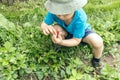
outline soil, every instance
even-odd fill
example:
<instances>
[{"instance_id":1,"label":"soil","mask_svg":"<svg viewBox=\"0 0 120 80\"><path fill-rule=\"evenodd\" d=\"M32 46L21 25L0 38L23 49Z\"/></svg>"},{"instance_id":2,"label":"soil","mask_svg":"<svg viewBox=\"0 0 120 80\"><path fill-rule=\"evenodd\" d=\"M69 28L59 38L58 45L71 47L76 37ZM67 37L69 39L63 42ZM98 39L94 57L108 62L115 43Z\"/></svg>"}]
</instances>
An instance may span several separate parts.
<instances>
[{"instance_id":1,"label":"soil","mask_svg":"<svg viewBox=\"0 0 120 80\"><path fill-rule=\"evenodd\" d=\"M34 74L28 74L24 76L24 80L38 80L37 76Z\"/></svg>"},{"instance_id":2,"label":"soil","mask_svg":"<svg viewBox=\"0 0 120 80\"><path fill-rule=\"evenodd\" d=\"M120 68L120 44L115 48L117 48L117 52L113 55L115 55L115 58L112 54L106 55L108 56L103 57L102 61L105 65L106 63L109 64L111 67L115 67Z\"/></svg>"}]
</instances>

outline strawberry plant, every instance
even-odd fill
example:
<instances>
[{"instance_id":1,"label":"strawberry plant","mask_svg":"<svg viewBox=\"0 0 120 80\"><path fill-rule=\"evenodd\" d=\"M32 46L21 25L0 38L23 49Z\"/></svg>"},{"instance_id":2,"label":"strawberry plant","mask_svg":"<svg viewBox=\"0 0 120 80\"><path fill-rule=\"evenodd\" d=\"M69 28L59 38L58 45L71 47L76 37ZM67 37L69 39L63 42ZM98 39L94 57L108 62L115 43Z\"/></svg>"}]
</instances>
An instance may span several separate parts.
<instances>
[{"instance_id":1,"label":"strawberry plant","mask_svg":"<svg viewBox=\"0 0 120 80\"><path fill-rule=\"evenodd\" d=\"M0 80L24 80L24 77L28 74L33 74L37 76L38 80L91 80L119 80L120 78L120 73L119 75L120 70L118 68L109 66L110 65L105 65L101 72L101 75L93 75L90 73L94 70L93 69L90 65L90 61L92 57L91 46L79 46L70 48L66 47L62 47L55 45L53 45L51 40L51 36L45 36L40 30L40 25L43 20L44 15L46 15L46 9L45 9L43 4L45 0L30 0L26 3L24 2L18 3L20 2L16 2L13 6L8 6L1 4L0 5L0 65ZM88 20L91 25L92 25L94 30L100 35L101 35L104 41L105 47L103 55L106 54L112 53L112 55L117 54L117 53L116 49L112 49L112 45L115 43L118 43L120 38L119 34L120 30L120 24L119 5L120 1L118 0L113 1L107 0L108 1L101 0L97 1L95 0L91 0L84 8L88 15Z\"/></svg>"}]
</instances>

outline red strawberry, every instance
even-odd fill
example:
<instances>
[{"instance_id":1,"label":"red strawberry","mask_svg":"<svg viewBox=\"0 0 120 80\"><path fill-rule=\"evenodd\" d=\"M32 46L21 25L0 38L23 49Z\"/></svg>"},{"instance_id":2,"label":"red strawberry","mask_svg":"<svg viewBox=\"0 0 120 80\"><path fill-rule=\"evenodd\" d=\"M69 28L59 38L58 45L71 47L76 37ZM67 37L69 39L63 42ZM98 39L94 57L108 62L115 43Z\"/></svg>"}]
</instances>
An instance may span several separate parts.
<instances>
[{"instance_id":1,"label":"red strawberry","mask_svg":"<svg viewBox=\"0 0 120 80\"><path fill-rule=\"evenodd\" d=\"M57 37L59 35L59 31L57 31Z\"/></svg>"}]
</instances>

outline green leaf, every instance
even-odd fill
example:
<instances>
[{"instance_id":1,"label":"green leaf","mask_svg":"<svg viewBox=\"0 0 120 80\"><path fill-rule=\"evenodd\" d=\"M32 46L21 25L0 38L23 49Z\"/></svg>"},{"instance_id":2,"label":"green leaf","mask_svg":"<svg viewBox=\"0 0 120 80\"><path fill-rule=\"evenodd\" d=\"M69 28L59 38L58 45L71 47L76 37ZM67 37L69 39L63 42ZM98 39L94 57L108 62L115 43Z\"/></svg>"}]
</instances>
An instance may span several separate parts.
<instances>
[{"instance_id":1,"label":"green leaf","mask_svg":"<svg viewBox=\"0 0 120 80\"><path fill-rule=\"evenodd\" d=\"M43 60L47 63L48 62L48 58L46 58Z\"/></svg>"},{"instance_id":2,"label":"green leaf","mask_svg":"<svg viewBox=\"0 0 120 80\"><path fill-rule=\"evenodd\" d=\"M12 52L16 50L16 48L15 47L11 47L9 50L9 52Z\"/></svg>"},{"instance_id":3,"label":"green leaf","mask_svg":"<svg viewBox=\"0 0 120 80\"><path fill-rule=\"evenodd\" d=\"M65 71L63 70L61 70L61 77L64 77L65 75Z\"/></svg>"},{"instance_id":4,"label":"green leaf","mask_svg":"<svg viewBox=\"0 0 120 80\"><path fill-rule=\"evenodd\" d=\"M11 43L7 41L7 43L6 41L4 45L7 50L9 50L12 46L12 44Z\"/></svg>"},{"instance_id":5,"label":"green leaf","mask_svg":"<svg viewBox=\"0 0 120 80\"><path fill-rule=\"evenodd\" d=\"M83 80L97 80L95 78L88 74L84 74Z\"/></svg>"},{"instance_id":6,"label":"green leaf","mask_svg":"<svg viewBox=\"0 0 120 80\"><path fill-rule=\"evenodd\" d=\"M11 75L14 77L12 78L17 78L19 76L16 74Z\"/></svg>"},{"instance_id":7,"label":"green leaf","mask_svg":"<svg viewBox=\"0 0 120 80\"><path fill-rule=\"evenodd\" d=\"M78 65L83 64L81 60L78 58L77 57L74 61L75 64L80 64Z\"/></svg>"},{"instance_id":8,"label":"green leaf","mask_svg":"<svg viewBox=\"0 0 120 80\"><path fill-rule=\"evenodd\" d=\"M16 58L15 57L11 57L9 61L14 64L19 64L16 62Z\"/></svg>"},{"instance_id":9,"label":"green leaf","mask_svg":"<svg viewBox=\"0 0 120 80\"><path fill-rule=\"evenodd\" d=\"M39 71L37 71L36 74L39 80L42 80L43 76L43 72Z\"/></svg>"},{"instance_id":10,"label":"green leaf","mask_svg":"<svg viewBox=\"0 0 120 80\"><path fill-rule=\"evenodd\" d=\"M14 29L15 27L14 23L13 23L9 21L1 14L0 15L0 26L8 30L10 29Z\"/></svg>"},{"instance_id":11,"label":"green leaf","mask_svg":"<svg viewBox=\"0 0 120 80\"><path fill-rule=\"evenodd\" d=\"M79 73L76 75L76 79L81 80L83 76L83 74Z\"/></svg>"},{"instance_id":12,"label":"green leaf","mask_svg":"<svg viewBox=\"0 0 120 80\"><path fill-rule=\"evenodd\" d=\"M31 22L27 22L23 24L24 27L28 27L32 26Z\"/></svg>"},{"instance_id":13,"label":"green leaf","mask_svg":"<svg viewBox=\"0 0 120 80\"><path fill-rule=\"evenodd\" d=\"M74 69L72 69L72 73L74 77L75 76L77 75L77 71Z\"/></svg>"},{"instance_id":14,"label":"green leaf","mask_svg":"<svg viewBox=\"0 0 120 80\"><path fill-rule=\"evenodd\" d=\"M29 68L28 68L24 71L27 73L32 73L32 70Z\"/></svg>"},{"instance_id":15,"label":"green leaf","mask_svg":"<svg viewBox=\"0 0 120 80\"><path fill-rule=\"evenodd\" d=\"M7 60L6 62L5 59L2 64L3 66L7 66L9 64Z\"/></svg>"},{"instance_id":16,"label":"green leaf","mask_svg":"<svg viewBox=\"0 0 120 80\"><path fill-rule=\"evenodd\" d=\"M67 80L75 80L77 79L73 76L72 76Z\"/></svg>"},{"instance_id":17,"label":"green leaf","mask_svg":"<svg viewBox=\"0 0 120 80\"><path fill-rule=\"evenodd\" d=\"M66 68L66 72L67 74L71 74L70 67L69 66Z\"/></svg>"},{"instance_id":18,"label":"green leaf","mask_svg":"<svg viewBox=\"0 0 120 80\"><path fill-rule=\"evenodd\" d=\"M2 52L0 52L0 55L2 55Z\"/></svg>"}]
</instances>

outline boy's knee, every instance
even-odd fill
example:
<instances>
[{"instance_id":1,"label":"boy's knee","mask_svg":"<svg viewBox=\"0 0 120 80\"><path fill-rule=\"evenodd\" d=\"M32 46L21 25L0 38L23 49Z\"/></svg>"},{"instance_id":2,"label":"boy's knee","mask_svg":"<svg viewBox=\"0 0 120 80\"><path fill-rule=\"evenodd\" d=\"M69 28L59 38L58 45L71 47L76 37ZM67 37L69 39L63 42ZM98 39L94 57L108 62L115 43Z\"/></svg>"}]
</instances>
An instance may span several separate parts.
<instances>
[{"instance_id":1,"label":"boy's knee","mask_svg":"<svg viewBox=\"0 0 120 80\"><path fill-rule=\"evenodd\" d=\"M93 43L93 45L95 48L99 48L103 47L103 39L100 37L98 37L97 40L96 39Z\"/></svg>"},{"instance_id":2,"label":"boy's knee","mask_svg":"<svg viewBox=\"0 0 120 80\"><path fill-rule=\"evenodd\" d=\"M53 25L53 27L54 27L56 31L61 32L62 37L66 38L65 37L67 36L67 32L59 25L55 24L57 25Z\"/></svg>"},{"instance_id":3,"label":"boy's knee","mask_svg":"<svg viewBox=\"0 0 120 80\"><path fill-rule=\"evenodd\" d=\"M56 24L57 25L53 25L53 28L54 26L55 30L60 31L64 30L60 27L62 26L60 26Z\"/></svg>"}]
</instances>

